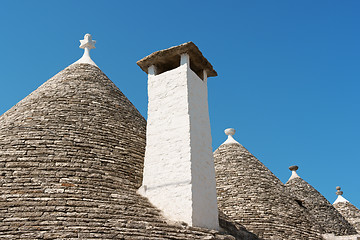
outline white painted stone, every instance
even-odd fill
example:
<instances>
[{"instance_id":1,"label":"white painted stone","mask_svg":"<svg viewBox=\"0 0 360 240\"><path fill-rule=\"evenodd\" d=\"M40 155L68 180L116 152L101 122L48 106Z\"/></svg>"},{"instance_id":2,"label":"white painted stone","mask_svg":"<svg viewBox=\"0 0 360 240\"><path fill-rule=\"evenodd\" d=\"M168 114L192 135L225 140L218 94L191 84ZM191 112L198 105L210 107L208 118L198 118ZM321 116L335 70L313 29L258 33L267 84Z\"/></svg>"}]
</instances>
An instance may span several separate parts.
<instances>
[{"instance_id":1,"label":"white painted stone","mask_svg":"<svg viewBox=\"0 0 360 240\"><path fill-rule=\"evenodd\" d=\"M206 82L207 82L207 71L205 70L203 70L203 81Z\"/></svg>"},{"instance_id":2,"label":"white painted stone","mask_svg":"<svg viewBox=\"0 0 360 240\"><path fill-rule=\"evenodd\" d=\"M295 169L294 171L293 169L292 174L288 181L293 179L296 178L300 178L300 177L297 173Z\"/></svg>"},{"instance_id":3,"label":"white painted stone","mask_svg":"<svg viewBox=\"0 0 360 240\"><path fill-rule=\"evenodd\" d=\"M296 178L300 178L300 177L297 173L296 171L298 170L298 166L294 165L295 166L290 166L289 169L292 173L291 177L287 180L289 181Z\"/></svg>"},{"instance_id":4,"label":"white painted stone","mask_svg":"<svg viewBox=\"0 0 360 240\"><path fill-rule=\"evenodd\" d=\"M233 137L233 136L235 133L236 132L235 129L231 128L226 129L224 131L227 136L228 136L227 140L222 144L230 144L235 143L239 144L240 143L236 141Z\"/></svg>"},{"instance_id":5,"label":"white painted stone","mask_svg":"<svg viewBox=\"0 0 360 240\"><path fill-rule=\"evenodd\" d=\"M138 192L149 199L152 204L161 210L166 218L172 221L184 222L191 226L204 227L210 229L219 229L214 162L213 158L207 96L207 86L206 81L201 80L189 67L190 58L185 53L181 57L181 66L158 75L153 70L148 76L148 101L147 140L144 165L143 184Z\"/></svg>"},{"instance_id":6,"label":"white painted stone","mask_svg":"<svg viewBox=\"0 0 360 240\"><path fill-rule=\"evenodd\" d=\"M72 64L78 64L85 63L97 66L90 56L90 50L95 48L95 45L96 41L94 40L92 40L92 38L91 34L85 34L84 39L85 40L80 40L81 45L78 47L84 49L84 53L82 57L77 61L74 63Z\"/></svg>"},{"instance_id":7,"label":"white painted stone","mask_svg":"<svg viewBox=\"0 0 360 240\"><path fill-rule=\"evenodd\" d=\"M157 73L157 71L156 66L152 65L151 65L148 70L148 74L151 75L156 75Z\"/></svg>"},{"instance_id":8,"label":"white painted stone","mask_svg":"<svg viewBox=\"0 0 360 240\"><path fill-rule=\"evenodd\" d=\"M334 203L332 204L335 204L341 202L349 202L349 201L345 199L345 198L340 195L338 195L338 196Z\"/></svg>"},{"instance_id":9,"label":"white painted stone","mask_svg":"<svg viewBox=\"0 0 360 240\"><path fill-rule=\"evenodd\" d=\"M186 53L182 54L181 53L180 64L181 65L189 64L188 65L190 64L190 58L188 54Z\"/></svg>"},{"instance_id":10,"label":"white painted stone","mask_svg":"<svg viewBox=\"0 0 360 240\"><path fill-rule=\"evenodd\" d=\"M350 202L347 200L343 197L342 198L343 191L341 191L341 187L339 186L336 187L337 190L336 195L338 195L338 196L334 203L332 204L335 204L341 202Z\"/></svg>"},{"instance_id":11,"label":"white painted stone","mask_svg":"<svg viewBox=\"0 0 360 240\"><path fill-rule=\"evenodd\" d=\"M353 235L337 236L331 233L326 233L328 234L322 234L322 237L326 240L359 240L360 238L360 234Z\"/></svg>"}]
</instances>

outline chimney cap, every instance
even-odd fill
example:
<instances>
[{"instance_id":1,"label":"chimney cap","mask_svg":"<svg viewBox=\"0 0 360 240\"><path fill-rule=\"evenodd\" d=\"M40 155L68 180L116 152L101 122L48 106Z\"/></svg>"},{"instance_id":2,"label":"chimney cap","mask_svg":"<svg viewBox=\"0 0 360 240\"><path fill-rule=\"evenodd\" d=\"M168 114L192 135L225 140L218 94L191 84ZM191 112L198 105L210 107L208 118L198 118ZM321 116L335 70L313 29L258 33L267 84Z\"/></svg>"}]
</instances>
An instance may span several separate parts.
<instances>
[{"instance_id":1,"label":"chimney cap","mask_svg":"<svg viewBox=\"0 0 360 240\"><path fill-rule=\"evenodd\" d=\"M177 68L180 64L180 55L184 53L189 54L191 67L195 72L203 70L207 71L206 72L208 77L217 76L217 72L213 68L209 61L205 58L199 49L192 41L186 43L163 50L157 51L138 61L137 60L137 64L142 70L148 74L148 69L151 65L155 65L157 67L161 67L162 65L166 65L166 67Z\"/></svg>"}]
</instances>

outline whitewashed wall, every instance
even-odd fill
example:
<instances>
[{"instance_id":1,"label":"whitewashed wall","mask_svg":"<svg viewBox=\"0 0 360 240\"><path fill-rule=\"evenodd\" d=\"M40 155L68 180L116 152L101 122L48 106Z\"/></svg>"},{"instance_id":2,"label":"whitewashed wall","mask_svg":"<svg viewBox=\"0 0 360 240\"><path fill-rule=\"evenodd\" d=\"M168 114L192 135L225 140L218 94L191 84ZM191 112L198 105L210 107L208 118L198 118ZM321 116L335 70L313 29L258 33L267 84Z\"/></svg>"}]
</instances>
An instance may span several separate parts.
<instances>
[{"instance_id":1,"label":"whitewashed wall","mask_svg":"<svg viewBox=\"0 0 360 240\"><path fill-rule=\"evenodd\" d=\"M218 229L218 217L216 197L215 174L211 143L210 124L208 110L206 81L201 80L187 65L184 64L177 68L158 75L149 74L148 81L148 98L149 96L147 127L147 143L145 155L143 185L139 192L148 198L152 204L163 211L164 216L170 220L184 222L192 226L205 227L211 229Z\"/></svg>"}]
</instances>

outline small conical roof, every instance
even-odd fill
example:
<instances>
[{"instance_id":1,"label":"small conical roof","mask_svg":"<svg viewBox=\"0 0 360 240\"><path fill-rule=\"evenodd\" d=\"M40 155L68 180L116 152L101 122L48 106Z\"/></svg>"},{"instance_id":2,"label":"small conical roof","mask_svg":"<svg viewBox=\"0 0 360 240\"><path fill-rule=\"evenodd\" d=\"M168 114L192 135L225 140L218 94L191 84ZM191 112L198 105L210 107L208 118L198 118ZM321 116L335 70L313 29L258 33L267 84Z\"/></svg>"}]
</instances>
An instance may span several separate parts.
<instances>
[{"instance_id":1,"label":"small conical roof","mask_svg":"<svg viewBox=\"0 0 360 240\"><path fill-rule=\"evenodd\" d=\"M343 197L343 192L340 187L336 187L337 191L336 193L338 196L336 200L333 204L335 208L348 222L354 226L358 233L360 233L360 210Z\"/></svg>"},{"instance_id":2,"label":"small conical roof","mask_svg":"<svg viewBox=\"0 0 360 240\"><path fill-rule=\"evenodd\" d=\"M290 177L290 178L285 185L290 192L300 200L304 203L303 204L309 211L320 225L324 229L325 233L332 233L336 235L347 235L356 234L356 230L330 203L326 198L313 187L308 183L296 174L297 177ZM294 172L294 168L290 167L290 171ZM295 174L292 172L292 176Z\"/></svg>"},{"instance_id":3,"label":"small conical roof","mask_svg":"<svg viewBox=\"0 0 360 240\"><path fill-rule=\"evenodd\" d=\"M81 62L76 62L54 76L0 117L0 239L63 239L67 238L86 239L165 239L212 239L225 233L204 229L171 224L167 223L158 210L136 192L142 182L146 121L126 97L102 71L86 57ZM235 236L253 236L228 219L221 217L219 222Z\"/></svg>"},{"instance_id":4,"label":"small conical roof","mask_svg":"<svg viewBox=\"0 0 360 240\"><path fill-rule=\"evenodd\" d=\"M302 207L292 197L288 195L282 182L265 166L244 147L231 136L236 132L232 129L226 129L225 132L229 137L214 153L219 209L257 235L261 238L266 239L320 239L321 230Z\"/></svg>"}]
</instances>

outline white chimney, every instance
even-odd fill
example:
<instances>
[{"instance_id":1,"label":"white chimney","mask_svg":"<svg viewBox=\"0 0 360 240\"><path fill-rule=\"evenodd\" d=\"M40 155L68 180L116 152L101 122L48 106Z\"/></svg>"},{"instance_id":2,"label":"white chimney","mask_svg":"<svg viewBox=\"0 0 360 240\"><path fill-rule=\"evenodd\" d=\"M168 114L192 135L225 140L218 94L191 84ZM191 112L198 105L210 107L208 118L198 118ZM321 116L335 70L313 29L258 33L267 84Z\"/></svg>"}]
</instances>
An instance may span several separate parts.
<instances>
[{"instance_id":1,"label":"white chimney","mask_svg":"<svg viewBox=\"0 0 360 240\"><path fill-rule=\"evenodd\" d=\"M189 42L184 44L154 53L136 63L148 74L148 102L147 137L142 188L138 192L147 197L152 204L161 210L166 218L172 221L184 222L191 226L203 227L210 229L219 229L214 162L213 158L212 145L207 96L207 77L218 75L193 42Z\"/></svg>"}]
</instances>

